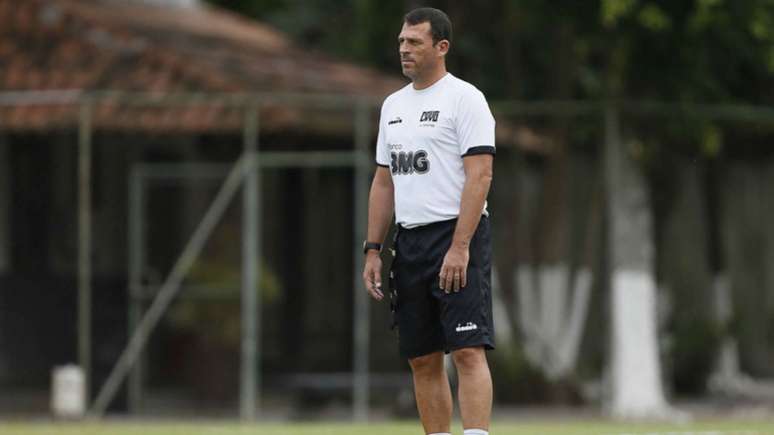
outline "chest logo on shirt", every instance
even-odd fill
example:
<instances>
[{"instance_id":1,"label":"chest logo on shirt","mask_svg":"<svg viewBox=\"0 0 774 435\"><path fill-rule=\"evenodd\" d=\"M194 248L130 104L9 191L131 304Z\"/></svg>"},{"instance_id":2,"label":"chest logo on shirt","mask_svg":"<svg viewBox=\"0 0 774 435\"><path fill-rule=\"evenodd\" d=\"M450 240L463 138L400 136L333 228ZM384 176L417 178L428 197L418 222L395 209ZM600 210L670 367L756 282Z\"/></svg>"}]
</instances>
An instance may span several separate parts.
<instances>
[{"instance_id":1,"label":"chest logo on shirt","mask_svg":"<svg viewBox=\"0 0 774 435\"><path fill-rule=\"evenodd\" d=\"M417 151L395 151L391 152L391 171L393 175L400 175L423 174L428 172L429 170L430 163L428 159L428 153L424 150L419 150Z\"/></svg>"},{"instance_id":2,"label":"chest logo on shirt","mask_svg":"<svg viewBox=\"0 0 774 435\"><path fill-rule=\"evenodd\" d=\"M402 123L402 119L400 117L396 117L388 122L388 125L399 124L397 123Z\"/></svg>"},{"instance_id":3,"label":"chest logo on shirt","mask_svg":"<svg viewBox=\"0 0 774 435\"><path fill-rule=\"evenodd\" d=\"M424 111L421 115L419 123L426 122L437 122L438 120L440 111L435 110L437 111Z\"/></svg>"}]
</instances>

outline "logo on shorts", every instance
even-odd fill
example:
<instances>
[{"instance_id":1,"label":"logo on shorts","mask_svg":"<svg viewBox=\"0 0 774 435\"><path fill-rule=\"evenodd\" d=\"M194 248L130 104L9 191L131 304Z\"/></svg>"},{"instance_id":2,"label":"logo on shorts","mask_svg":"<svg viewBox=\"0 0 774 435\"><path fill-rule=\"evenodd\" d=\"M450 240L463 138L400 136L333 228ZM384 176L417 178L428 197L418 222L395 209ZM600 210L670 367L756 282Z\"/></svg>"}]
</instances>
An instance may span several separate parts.
<instances>
[{"instance_id":1,"label":"logo on shorts","mask_svg":"<svg viewBox=\"0 0 774 435\"><path fill-rule=\"evenodd\" d=\"M478 328L477 325L471 322L468 322L464 325L458 323L457 327L455 328L456 332L462 332L475 330Z\"/></svg>"}]
</instances>

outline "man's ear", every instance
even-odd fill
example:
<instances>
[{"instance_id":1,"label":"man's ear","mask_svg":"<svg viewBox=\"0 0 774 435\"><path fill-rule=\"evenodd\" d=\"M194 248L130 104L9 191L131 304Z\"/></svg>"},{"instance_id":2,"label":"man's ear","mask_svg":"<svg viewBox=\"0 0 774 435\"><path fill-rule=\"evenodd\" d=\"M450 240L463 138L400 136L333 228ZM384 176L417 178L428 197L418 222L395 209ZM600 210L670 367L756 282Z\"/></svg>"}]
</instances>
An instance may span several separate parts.
<instances>
[{"instance_id":1,"label":"man's ear","mask_svg":"<svg viewBox=\"0 0 774 435\"><path fill-rule=\"evenodd\" d=\"M445 55L449 52L450 44L448 40L445 39L440 41L436 44L439 50L439 54L441 55Z\"/></svg>"}]
</instances>

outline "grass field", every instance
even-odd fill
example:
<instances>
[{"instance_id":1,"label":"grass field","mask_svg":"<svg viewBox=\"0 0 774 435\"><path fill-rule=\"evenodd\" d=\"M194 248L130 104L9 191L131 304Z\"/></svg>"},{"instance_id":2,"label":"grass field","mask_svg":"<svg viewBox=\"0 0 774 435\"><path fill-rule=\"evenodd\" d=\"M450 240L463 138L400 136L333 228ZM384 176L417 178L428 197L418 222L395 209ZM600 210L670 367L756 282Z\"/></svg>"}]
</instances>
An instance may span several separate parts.
<instances>
[{"instance_id":1,"label":"grass field","mask_svg":"<svg viewBox=\"0 0 774 435\"><path fill-rule=\"evenodd\" d=\"M241 425L237 423L204 422L200 423L143 422L77 423L41 423L10 422L0 424L0 434L5 435L174 435L247 435L252 434L285 435L421 435L423 431L417 422L381 423L363 425L340 423L309 423ZM494 435L677 435L774 435L774 420L764 421L718 421L697 422L683 425L653 424L626 424L595 421L505 423L494 423L490 431ZM463 433L458 424L453 429L454 435Z\"/></svg>"}]
</instances>

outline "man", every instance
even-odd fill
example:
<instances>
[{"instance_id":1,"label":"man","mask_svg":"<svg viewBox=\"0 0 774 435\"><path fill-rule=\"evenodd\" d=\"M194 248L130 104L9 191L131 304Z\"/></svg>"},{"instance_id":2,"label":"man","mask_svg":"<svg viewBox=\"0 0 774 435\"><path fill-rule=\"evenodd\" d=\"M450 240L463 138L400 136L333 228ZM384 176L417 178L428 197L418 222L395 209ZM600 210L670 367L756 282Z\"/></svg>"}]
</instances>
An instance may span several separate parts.
<instances>
[{"instance_id":1,"label":"man","mask_svg":"<svg viewBox=\"0 0 774 435\"><path fill-rule=\"evenodd\" d=\"M402 72L413 82L391 95L383 102L377 143L376 170L369 198L368 237L363 246L366 257L363 277L366 288L375 300L382 300L380 251L394 211L398 226L390 288L401 354L408 359L412 372L419 414L426 434L449 434L452 412L452 396L444 365L444 352L451 353L459 378L458 396L465 435L488 434L492 397L492 382L484 350L494 348L490 283L491 245L486 200L492 177L495 122L481 91L446 72L445 59L451 43L451 23L444 12L430 8L420 8L407 13L398 40Z\"/></svg>"}]
</instances>

